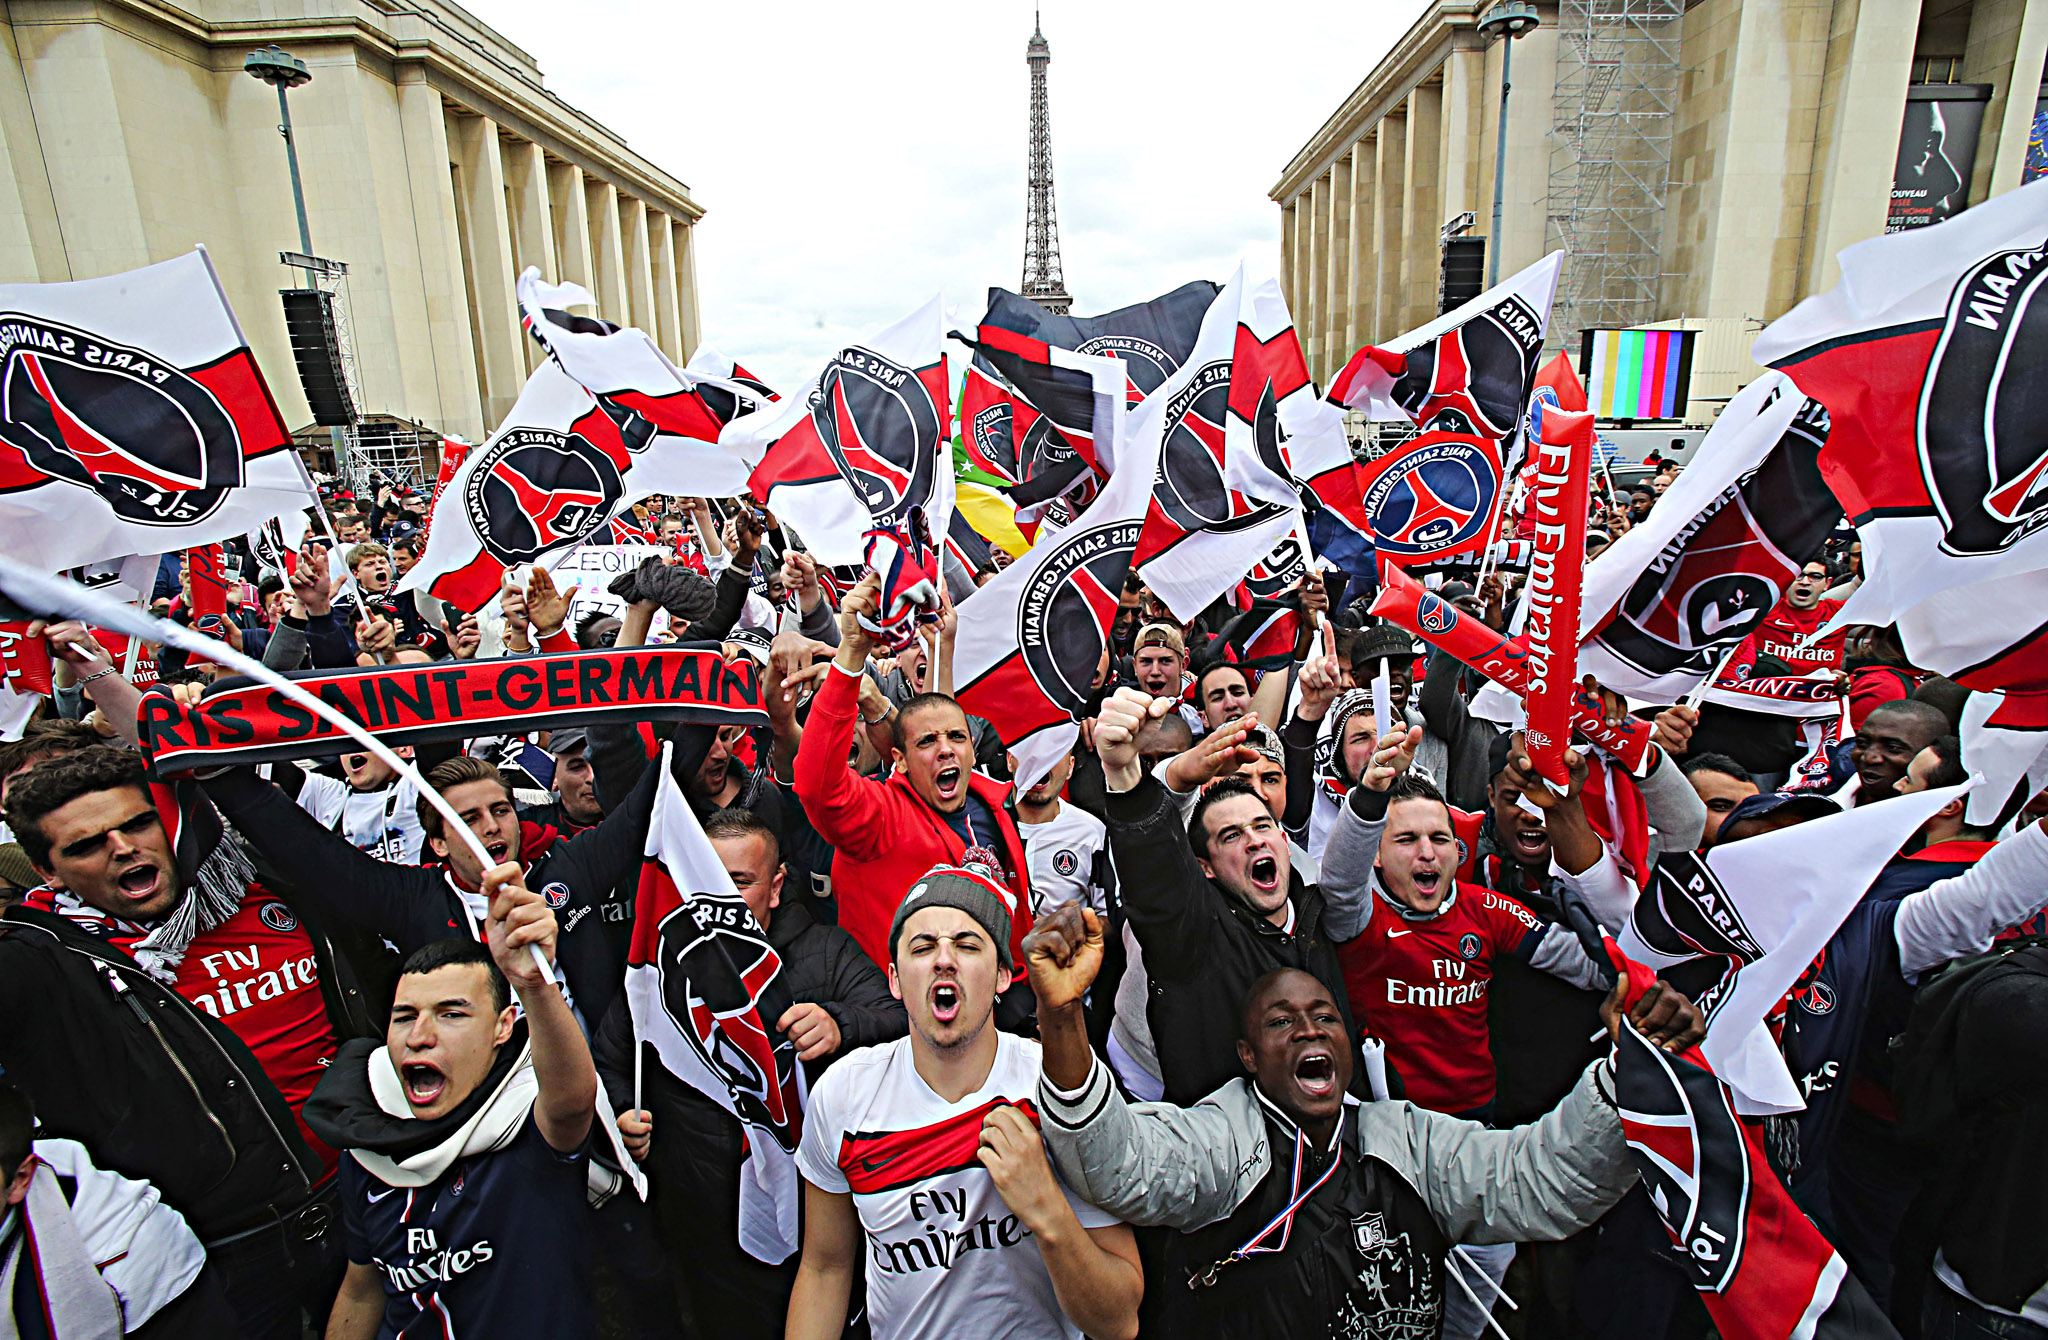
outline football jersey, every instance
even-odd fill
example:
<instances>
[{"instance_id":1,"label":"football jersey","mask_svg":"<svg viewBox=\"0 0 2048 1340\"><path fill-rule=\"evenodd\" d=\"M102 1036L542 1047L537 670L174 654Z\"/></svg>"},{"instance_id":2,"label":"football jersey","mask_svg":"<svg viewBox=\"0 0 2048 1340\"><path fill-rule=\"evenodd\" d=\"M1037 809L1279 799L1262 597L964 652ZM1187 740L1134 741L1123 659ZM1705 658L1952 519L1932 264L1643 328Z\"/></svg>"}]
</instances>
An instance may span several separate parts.
<instances>
[{"instance_id":1,"label":"football jersey","mask_svg":"<svg viewBox=\"0 0 2048 1340\"><path fill-rule=\"evenodd\" d=\"M1338 948L1353 1013L1369 1034L1385 1042L1389 1059L1404 1080L1408 1101L1431 1110L1460 1115L1483 1107L1495 1097L1495 1077L1487 1019L1487 995L1496 958L1511 955L1527 958L1546 934L1547 926L1518 901L1478 885L1459 883L1436 915L1426 920L1405 920L1375 887L1371 915L1362 933Z\"/></svg>"},{"instance_id":2,"label":"football jersey","mask_svg":"<svg viewBox=\"0 0 2048 1340\"><path fill-rule=\"evenodd\" d=\"M1810 640L1841 607L1844 602L1822 598L1812 609L1798 610L1785 599L1768 612L1751 637L1758 653L1784 661L1796 676L1820 669L1840 669L1842 662L1842 634L1838 633L1817 641Z\"/></svg>"},{"instance_id":3,"label":"football jersey","mask_svg":"<svg viewBox=\"0 0 2048 1340\"><path fill-rule=\"evenodd\" d=\"M350 1261L375 1267L386 1297L380 1340L460 1340L464 1337L566 1337L594 1335L588 1256L591 1221L586 1195L588 1144L566 1156L549 1147L529 1114L514 1139L497 1151L459 1158L433 1183L418 1188L391 1187L365 1170L352 1155L342 1158L340 1173L341 1242Z\"/></svg>"},{"instance_id":4,"label":"football jersey","mask_svg":"<svg viewBox=\"0 0 2048 1340\"><path fill-rule=\"evenodd\" d=\"M1058 813L1049 821L1033 825L1018 817L1017 828L1025 849L1033 919L1063 904L1083 899L1099 913L1106 913L1106 897L1095 876L1098 858L1106 847L1106 829L1103 822L1071 802L1061 801Z\"/></svg>"},{"instance_id":5,"label":"football jersey","mask_svg":"<svg viewBox=\"0 0 2048 1340\"><path fill-rule=\"evenodd\" d=\"M181 997L225 1024L250 1050L297 1117L334 1055L336 1046L320 987L314 943L294 913L283 903L260 889L253 889L230 919L195 936L177 967L175 989ZM334 1167L336 1154L310 1132L300 1117L298 1129L328 1171Z\"/></svg>"},{"instance_id":6,"label":"football jersey","mask_svg":"<svg viewBox=\"0 0 2048 1340\"><path fill-rule=\"evenodd\" d=\"M418 790L409 779L400 778L375 791L359 792L340 779L317 773L308 773L297 797L297 803L319 823L346 838L353 846L378 859L403 864L421 864L424 834L417 812Z\"/></svg>"},{"instance_id":7,"label":"football jersey","mask_svg":"<svg viewBox=\"0 0 2048 1340\"><path fill-rule=\"evenodd\" d=\"M1034 1099L1040 1073L1040 1044L1002 1032L990 1074L980 1089L953 1103L938 1096L915 1071L911 1038L857 1050L834 1065L811 1093L796 1163L806 1179L826 1192L851 1193L867 1245L867 1301L874 1340L955 1340L962 1335L1078 1339L1081 1332L1063 1315L1037 1244L1005 1203L976 1155L983 1121L999 1105L1014 1105L1037 1121ZM1103 1227L1119 1221L1067 1193L1083 1228Z\"/></svg>"}]
</instances>

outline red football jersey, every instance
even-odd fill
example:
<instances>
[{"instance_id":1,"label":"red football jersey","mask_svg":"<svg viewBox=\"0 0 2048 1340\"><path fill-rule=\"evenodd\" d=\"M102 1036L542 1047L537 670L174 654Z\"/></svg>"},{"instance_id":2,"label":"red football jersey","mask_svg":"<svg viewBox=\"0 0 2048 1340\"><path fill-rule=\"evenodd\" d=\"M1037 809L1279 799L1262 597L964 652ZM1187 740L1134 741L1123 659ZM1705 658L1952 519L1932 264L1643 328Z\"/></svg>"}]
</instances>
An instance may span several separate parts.
<instances>
[{"instance_id":1,"label":"red football jersey","mask_svg":"<svg viewBox=\"0 0 2048 1340\"><path fill-rule=\"evenodd\" d=\"M1487 992L1497 957L1531 954L1548 927L1521 903L1478 885L1459 883L1452 898L1428 921L1405 920L1375 895L1372 914L1362 934L1338 948L1354 1016L1386 1045L1388 1056L1406 1084L1406 1098L1422 1107L1446 1113L1465 1113L1491 1102L1496 1091L1487 1017Z\"/></svg>"}]
</instances>

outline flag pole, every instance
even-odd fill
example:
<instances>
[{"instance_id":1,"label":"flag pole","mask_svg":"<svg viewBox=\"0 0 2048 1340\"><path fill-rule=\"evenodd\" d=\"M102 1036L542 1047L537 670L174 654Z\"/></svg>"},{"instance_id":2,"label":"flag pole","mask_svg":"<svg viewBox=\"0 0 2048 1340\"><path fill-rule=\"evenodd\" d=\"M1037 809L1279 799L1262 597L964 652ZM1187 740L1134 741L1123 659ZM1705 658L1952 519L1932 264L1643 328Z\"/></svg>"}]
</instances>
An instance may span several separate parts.
<instances>
[{"instance_id":1,"label":"flag pole","mask_svg":"<svg viewBox=\"0 0 2048 1340\"><path fill-rule=\"evenodd\" d=\"M143 639L176 647L226 666L274 689L340 731L413 783L419 794L438 812L447 828L466 842L484 870L496 864L473 831L441 794L429 786L413 766L366 729L282 674L195 630L151 615L59 576L40 573L11 558L0 556L0 591L27 609L80 620L88 624L122 632L132 640ZM556 984L555 974L536 944L529 948L545 982Z\"/></svg>"},{"instance_id":2,"label":"flag pole","mask_svg":"<svg viewBox=\"0 0 2048 1340\"><path fill-rule=\"evenodd\" d=\"M1730 667L1741 648L1748 641L1746 637L1736 643L1718 662L1710 673L1692 690L1687 693L1678 705L1696 710L1703 700L1708 689L1720 679Z\"/></svg>"}]
</instances>

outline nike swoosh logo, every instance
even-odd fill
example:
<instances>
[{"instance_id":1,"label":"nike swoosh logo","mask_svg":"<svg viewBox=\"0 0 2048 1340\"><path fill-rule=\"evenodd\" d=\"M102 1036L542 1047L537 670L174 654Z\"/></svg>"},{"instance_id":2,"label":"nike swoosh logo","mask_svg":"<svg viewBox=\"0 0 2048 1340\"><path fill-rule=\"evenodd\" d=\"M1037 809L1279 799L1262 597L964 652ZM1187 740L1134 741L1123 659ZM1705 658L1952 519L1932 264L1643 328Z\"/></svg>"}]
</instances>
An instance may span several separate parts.
<instances>
[{"instance_id":1,"label":"nike swoosh logo","mask_svg":"<svg viewBox=\"0 0 2048 1340\"><path fill-rule=\"evenodd\" d=\"M1754 618L1756 612L1752 610L1741 611L1733 616L1724 616L1718 606L1703 613L1701 620L1701 630L1709 637L1716 637L1728 629Z\"/></svg>"},{"instance_id":2,"label":"nike swoosh logo","mask_svg":"<svg viewBox=\"0 0 2048 1340\"><path fill-rule=\"evenodd\" d=\"M899 1156L894 1154L880 1159L868 1158L862 1158L861 1164L864 1171L872 1173L895 1161Z\"/></svg>"},{"instance_id":3,"label":"nike swoosh logo","mask_svg":"<svg viewBox=\"0 0 2048 1340\"><path fill-rule=\"evenodd\" d=\"M1413 933L1409 930L1397 930L1395 931L1389 931L1387 938L1391 939Z\"/></svg>"},{"instance_id":4,"label":"nike swoosh logo","mask_svg":"<svg viewBox=\"0 0 2048 1340\"><path fill-rule=\"evenodd\" d=\"M366 1192L366 1198L370 1204L377 1203L395 1193L398 1188L388 1188L382 1192Z\"/></svg>"}]
</instances>

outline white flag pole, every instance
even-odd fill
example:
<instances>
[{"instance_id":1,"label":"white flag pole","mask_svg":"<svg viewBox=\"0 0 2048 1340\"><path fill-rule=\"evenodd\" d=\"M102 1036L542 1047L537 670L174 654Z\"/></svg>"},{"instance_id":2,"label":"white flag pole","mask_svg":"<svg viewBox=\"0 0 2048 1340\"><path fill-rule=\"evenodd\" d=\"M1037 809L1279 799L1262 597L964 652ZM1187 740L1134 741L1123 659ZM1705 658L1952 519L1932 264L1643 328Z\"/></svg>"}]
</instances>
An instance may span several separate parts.
<instances>
[{"instance_id":1,"label":"white flag pole","mask_svg":"<svg viewBox=\"0 0 2048 1340\"><path fill-rule=\"evenodd\" d=\"M163 620L62 577L42 573L0 555L0 591L25 608L38 613L69 618L123 633L129 637L174 646L228 667L270 687L322 719L408 779L441 816L446 827L466 842L484 870L496 865L481 842L452 806L420 776L417 770L366 729L286 677L226 645L182 625ZM556 984L555 974L537 945L529 947L545 982Z\"/></svg>"}]
</instances>

